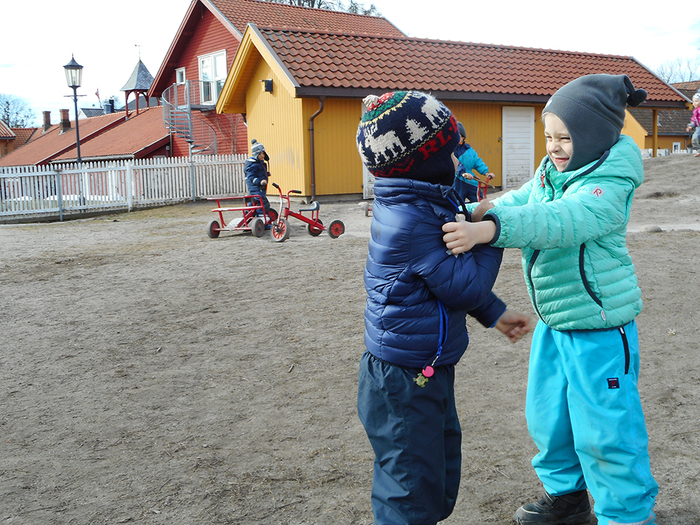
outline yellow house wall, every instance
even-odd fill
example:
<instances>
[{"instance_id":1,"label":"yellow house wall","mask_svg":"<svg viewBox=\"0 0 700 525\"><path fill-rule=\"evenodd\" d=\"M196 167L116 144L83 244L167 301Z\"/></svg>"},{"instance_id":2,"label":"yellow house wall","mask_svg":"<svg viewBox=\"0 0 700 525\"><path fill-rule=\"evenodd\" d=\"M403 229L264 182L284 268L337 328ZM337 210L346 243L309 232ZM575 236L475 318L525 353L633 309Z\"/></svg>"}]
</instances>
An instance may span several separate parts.
<instances>
[{"instance_id":1,"label":"yellow house wall","mask_svg":"<svg viewBox=\"0 0 700 525\"><path fill-rule=\"evenodd\" d=\"M248 150L249 154L251 149L250 141L255 139L264 145L270 158L269 167L271 174L271 182L276 182L285 193L292 188L304 191L305 183L304 177L305 171L304 163L306 146L308 132L303 125L303 105L301 99L295 99L288 90L284 88L282 81L263 60L259 60L257 67L246 90L246 99L248 134L249 141ZM260 80L273 79L273 93L264 92L264 83ZM276 190L270 187L268 194L274 195Z\"/></svg>"},{"instance_id":2,"label":"yellow house wall","mask_svg":"<svg viewBox=\"0 0 700 525\"><path fill-rule=\"evenodd\" d=\"M265 62L260 60L247 91L248 125L248 137L263 143L270 156L271 181L279 184L283 190L299 189L305 197L312 195L309 120L321 105L316 98L295 99ZM315 195L362 194L362 164L356 148L355 137L358 124L362 114L361 100L326 98L323 110L314 121L315 155ZM467 103L447 101L447 105L466 130L467 140L496 176L493 182L495 186L501 186L502 156L502 104ZM535 150L532 173L546 154L543 124L541 120L542 106L535 106L534 140ZM628 118L623 132L633 138L641 148L646 147L644 131L633 118ZM265 92L261 80L273 78L274 89L272 94ZM671 149L673 140L660 138L659 147Z\"/></svg>"},{"instance_id":3,"label":"yellow house wall","mask_svg":"<svg viewBox=\"0 0 700 525\"><path fill-rule=\"evenodd\" d=\"M647 134L646 130L638 123L636 119L627 112L626 113L625 121L621 133L632 138L640 149L645 149L645 138Z\"/></svg>"},{"instance_id":4,"label":"yellow house wall","mask_svg":"<svg viewBox=\"0 0 700 525\"><path fill-rule=\"evenodd\" d=\"M488 167L496 176L493 182L494 186L502 186L502 104L475 103L457 102L448 101L446 103L457 119L464 125L467 136L466 140L475 150ZM541 113L544 106L534 106L535 115L534 140L535 151L533 164L531 168L533 173L546 152L544 136L544 127L541 121Z\"/></svg>"},{"instance_id":5,"label":"yellow house wall","mask_svg":"<svg viewBox=\"0 0 700 525\"><path fill-rule=\"evenodd\" d=\"M669 151L673 151L673 143L680 143L681 149L686 149L690 147L691 141L690 136L658 136L657 143L658 149L668 149ZM646 136L644 139L644 149L653 149L653 136Z\"/></svg>"},{"instance_id":6,"label":"yellow house wall","mask_svg":"<svg viewBox=\"0 0 700 525\"><path fill-rule=\"evenodd\" d=\"M501 140L502 126L501 105L495 104L481 104L447 101L443 101L459 121L464 125L466 133L466 140L484 162L492 173L496 175L493 184L497 186L501 185L502 157L502 144Z\"/></svg>"},{"instance_id":7,"label":"yellow house wall","mask_svg":"<svg viewBox=\"0 0 700 525\"><path fill-rule=\"evenodd\" d=\"M362 193L362 164L356 145L356 132L362 113L362 102L357 99L325 99L323 112L314 119L316 195L357 194ZM318 99L304 99L304 122L308 125L310 118L321 107ZM309 192L310 190L311 163L309 158L308 168Z\"/></svg>"}]
</instances>

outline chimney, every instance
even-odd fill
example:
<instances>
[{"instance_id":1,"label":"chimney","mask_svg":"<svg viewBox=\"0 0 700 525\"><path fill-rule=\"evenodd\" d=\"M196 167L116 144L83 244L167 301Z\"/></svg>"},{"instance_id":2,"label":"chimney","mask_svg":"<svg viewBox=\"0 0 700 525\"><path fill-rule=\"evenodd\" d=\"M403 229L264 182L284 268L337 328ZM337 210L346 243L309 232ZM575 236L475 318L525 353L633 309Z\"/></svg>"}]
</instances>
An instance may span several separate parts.
<instances>
[{"instance_id":1,"label":"chimney","mask_svg":"<svg viewBox=\"0 0 700 525\"><path fill-rule=\"evenodd\" d=\"M114 113L114 101L115 100L111 99L104 103L104 112L105 114L109 114Z\"/></svg>"},{"instance_id":2,"label":"chimney","mask_svg":"<svg viewBox=\"0 0 700 525\"><path fill-rule=\"evenodd\" d=\"M51 112L49 111L43 111L43 132L46 132L51 126Z\"/></svg>"},{"instance_id":3,"label":"chimney","mask_svg":"<svg viewBox=\"0 0 700 525\"><path fill-rule=\"evenodd\" d=\"M61 119L60 120L60 135L71 130L71 124L69 118L69 109L61 109L60 112Z\"/></svg>"}]
</instances>

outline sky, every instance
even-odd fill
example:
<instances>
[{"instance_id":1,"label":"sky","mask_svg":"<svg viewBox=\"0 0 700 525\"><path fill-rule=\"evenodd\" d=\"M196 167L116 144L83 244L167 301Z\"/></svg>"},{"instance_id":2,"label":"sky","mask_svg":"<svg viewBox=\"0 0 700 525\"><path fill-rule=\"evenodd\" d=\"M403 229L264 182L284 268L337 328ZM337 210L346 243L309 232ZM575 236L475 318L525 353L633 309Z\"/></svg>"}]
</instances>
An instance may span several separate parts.
<instances>
[{"instance_id":1,"label":"sky","mask_svg":"<svg viewBox=\"0 0 700 525\"><path fill-rule=\"evenodd\" d=\"M148 0L138 3L97 2L85 0L64 0L60 2L27 1L11 2L3 8L3 39L6 43L5 50L0 56L0 93L22 98L35 113L35 125L41 125L43 111L51 111L52 123L58 123L60 109L67 108L74 119L72 90L67 87L63 66L73 57L84 67L82 85L78 90L78 107L99 107L98 90L102 101L116 95L121 105L125 104L122 89L140 58L152 74L156 75L190 4L190 0ZM634 9L635 3L612 0L590 0L586 2L556 2L463 0L459 2L408 2L404 0L374 0L374 4L384 17L410 37L631 56L653 71L670 60L695 58L700 55L700 12L673 8Z\"/></svg>"}]
</instances>

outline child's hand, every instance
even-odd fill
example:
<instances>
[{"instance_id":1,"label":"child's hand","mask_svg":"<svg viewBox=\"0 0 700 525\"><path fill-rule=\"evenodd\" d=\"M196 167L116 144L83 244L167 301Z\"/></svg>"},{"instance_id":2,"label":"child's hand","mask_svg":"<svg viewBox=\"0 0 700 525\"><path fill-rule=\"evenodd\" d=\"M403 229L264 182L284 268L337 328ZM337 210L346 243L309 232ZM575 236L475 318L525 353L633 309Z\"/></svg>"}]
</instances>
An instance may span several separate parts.
<instances>
[{"instance_id":1,"label":"child's hand","mask_svg":"<svg viewBox=\"0 0 700 525\"><path fill-rule=\"evenodd\" d=\"M519 313L506 310L499 319L496 324L495 327L509 338L511 342L515 343L528 333L530 330L530 321L529 317Z\"/></svg>"},{"instance_id":2,"label":"child's hand","mask_svg":"<svg viewBox=\"0 0 700 525\"><path fill-rule=\"evenodd\" d=\"M477 222L481 221L486 212L494 207L494 203L490 202L488 198L484 198L474 210L472 213L471 218L472 222Z\"/></svg>"},{"instance_id":3,"label":"child's hand","mask_svg":"<svg viewBox=\"0 0 700 525\"><path fill-rule=\"evenodd\" d=\"M491 221L485 221L476 223L470 222L450 222L443 225L442 229L445 233L443 240L451 254L456 255L470 250L477 244L485 244L490 242L493 238L496 232L496 225Z\"/></svg>"}]
</instances>

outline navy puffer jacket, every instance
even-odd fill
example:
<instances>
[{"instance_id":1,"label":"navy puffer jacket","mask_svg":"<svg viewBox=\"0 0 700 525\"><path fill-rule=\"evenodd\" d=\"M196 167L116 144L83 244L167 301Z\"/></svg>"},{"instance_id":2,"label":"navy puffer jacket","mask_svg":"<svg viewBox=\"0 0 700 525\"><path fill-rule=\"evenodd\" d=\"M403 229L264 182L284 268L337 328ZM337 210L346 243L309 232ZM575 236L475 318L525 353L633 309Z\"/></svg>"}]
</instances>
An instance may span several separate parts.
<instances>
[{"instance_id":1,"label":"navy puffer jacket","mask_svg":"<svg viewBox=\"0 0 700 525\"><path fill-rule=\"evenodd\" d=\"M469 344L465 321L466 314L473 315L483 326L492 327L505 310L505 304L491 292L502 260L502 249L480 245L458 256L448 255L443 239L442 224L455 220L457 200L449 196L451 188L408 179L378 179L374 187L375 196L368 256L364 276L367 295L365 314L365 341L368 351L380 359L402 366L420 368L431 362L442 342L441 356L434 366L457 364Z\"/></svg>"}]
</instances>

